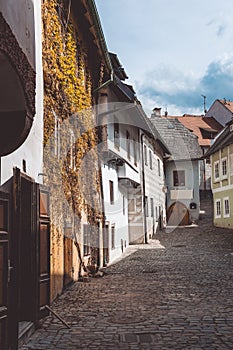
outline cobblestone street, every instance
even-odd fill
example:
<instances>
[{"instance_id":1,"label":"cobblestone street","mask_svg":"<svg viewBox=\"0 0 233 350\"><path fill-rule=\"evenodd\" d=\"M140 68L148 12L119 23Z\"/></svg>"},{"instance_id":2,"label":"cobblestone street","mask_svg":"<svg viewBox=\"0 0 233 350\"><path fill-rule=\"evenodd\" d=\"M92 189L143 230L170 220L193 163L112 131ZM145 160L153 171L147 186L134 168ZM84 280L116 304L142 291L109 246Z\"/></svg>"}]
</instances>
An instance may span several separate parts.
<instances>
[{"instance_id":1,"label":"cobblestone street","mask_svg":"<svg viewBox=\"0 0 233 350\"><path fill-rule=\"evenodd\" d=\"M233 231L214 228L210 222L211 217L206 216L198 222L198 227L186 228L180 228L170 232L160 232L150 244L141 246L130 246L124 254L125 258L106 269L106 274L101 278L93 278L88 282L78 282L73 285L53 303L52 307L72 328L67 328L57 319L52 316L46 317L41 326L21 349L74 349L113 349L159 349L193 349L233 349Z\"/></svg>"}]
</instances>

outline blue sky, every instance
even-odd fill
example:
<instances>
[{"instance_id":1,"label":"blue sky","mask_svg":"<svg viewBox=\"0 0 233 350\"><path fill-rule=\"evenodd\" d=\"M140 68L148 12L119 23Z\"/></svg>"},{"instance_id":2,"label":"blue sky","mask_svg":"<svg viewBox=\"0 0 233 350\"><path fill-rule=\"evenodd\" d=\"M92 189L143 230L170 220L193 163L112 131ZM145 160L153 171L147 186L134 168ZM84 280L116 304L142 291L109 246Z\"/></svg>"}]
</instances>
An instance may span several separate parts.
<instances>
[{"instance_id":1,"label":"blue sky","mask_svg":"<svg viewBox=\"0 0 233 350\"><path fill-rule=\"evenodd\" d=\"M146 112L149 113L155 107L161 107L163 114L166 109L169 114L180 115L185 113L198 114L203 113L203 99L202 95L206 95L206 107L209 108L216 98L233 100L233 0L144 0L96 0L96 4L100 17L105 37L109 51L117 54L129 77L127 83L132 84Z\"/></svg>"}]
</instances>

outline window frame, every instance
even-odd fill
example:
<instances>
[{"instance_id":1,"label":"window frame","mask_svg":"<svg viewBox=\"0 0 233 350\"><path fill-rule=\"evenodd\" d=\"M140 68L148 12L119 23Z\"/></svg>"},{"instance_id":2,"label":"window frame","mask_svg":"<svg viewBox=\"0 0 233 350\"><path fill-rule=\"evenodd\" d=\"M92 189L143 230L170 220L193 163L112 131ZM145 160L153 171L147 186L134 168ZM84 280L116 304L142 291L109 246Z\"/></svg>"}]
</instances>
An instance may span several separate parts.
<instances>
[{"instance_id":1,"label":"window frame","mask_svg":"<svg viewBox=\"0 0 233 350\"><path fill-rule=\"evenodd\" d=\"M127 157L130 161L131 157L130 142L130 134L128 130L126 130L126 147Z\"/></svg>"},{"instance_id":2,"label":"window frame","mask_svg":"<svg viewBox=\"0 0 233 350\"><path fill-rule=\"evenodd\" d=\"M220 164L219 160L218 160L214 162L214 181L219 181L220 177ZM218 168L218 176L216 176L216 165Z\"/></svg>"},{"instance_id":3,"label":"window frame","mask_svg":"<svg viewBox=\"0 0 233 350\"><path fill-rule=\"evenodd\" d=\"M229 197L224 197L223 200L223 217L225 218L230 217L230 204ZM226 212L226 201L228 204L228 212Z\"/></svg>"},{"instance_id":4,"label":"window frame","mask_svg":"<svg viewBox=\"0 0 233 350\"><path fill-rule=\"evenodd\" d=\"M109 181L109 196L110 204L113 205L114 203L114 181L110 180Z\"/></svg>"},{"instance_id":5,"label":"window frame","mask_svg":"<svg viewBox=\"0 0 233 350\"><path fill-rule=\"evenodd\" d=\"M133 139L133 154L134 160L134 164L136 167L138 162L137 151L137 143L135 139Z\"/></svg>"},{"instance_id":6,"label":"window frame","mask_svg":"<svg viewBox=\"0 0 233 350\"><path fill-rule=\"evenodd\" d=\"M145 216L148 217L149 217L149 209L148 196L145 196L145 209L144 207L145 212Z\"/></svg>"},{"instance_id":7,"label":"window frame","mask_svg":"<svg viewBox=\"0 0 233 350\"><path fill-rule=\"evenodd\" d=\"M114 127L113 125L114 131L114 146L118 151L120 148L120 130L119 125L120 127L118 119L115 116L114 121Z\"/></svg>"},{"instance_id":8,"label":"window frame","mask_svg":"<svg viewBox=\"0 0 233 350\"><path fill-rule=\"evenodd\" d=\"M147 167L148 163L147 150L147 146L144 144L143 150L144 156L144 163Z\"/></svg>"},{"instance_id":9,"label":"window frame","mask_svg":"<svg viewBox=\"0 0 233 350\"><path fill-rule=\"evenodd\" d=\"M185 187L186 181L185 170L173 170L173 186L176 187ZM182 174L182 178L181 180L181 175L178 174ZM183 182L181 181L182 179L183 181Z\"/></svg>"},{"instance_id":10,"label":"window frame","mask_svg":"<svg viewBox=\"0 0 233 350\"><path fill-rule=\"evenodd\" d=\"M112 225L111 226L111 248L112 250L116 249L115 240L116 236L115 232L116 234L115 228L115 224L114 224Z\"/></svg>"},{"instance_id":11,"label":"window frame","mask_svg":"<svg viewBox=\"0 0 233 350\"><path fill-rule=\"evenodd\" d=\"M225 157L221 159L221 166L222 178L227 178L228 174L228 170L227 157ZM225 166L223 166L223 163L225 163ZM224 168L226 172L223 172Z\"/></svg>"},{"instance_id":12,"label":"window frame","mask_svg":"<svg viewBox=\"0 0 233 350\"><path fill-rule=\"evenodd\" d=\"M160 159L157 159L158 171L158 175L161 176L161 166Z\"/></svg>"},{"instance_id":13,"label":"window frame","mask_svg":"<svg viewBox=\"0 0 233 350\"><path fill-rule=\"evenodd\" d=\"M149 149L149 165L151 170L153 170L153 164L152 151L153 150Z\"/></svg>"},{"instance_id":14,"label":"window frame","mask_svg":"<svg viewBox=\"0 0 233 350\"><path fill-rule=\"evenodd\" d=\"M215 202L215 218L221 218L222 214L221 216L221 199L216 199ZM219 207L218 205L219 203Z\"/></svg>"},{"instance_id":15,"label":"window frame","mask_svg":"<svg viewBox=\"0 0 233 350\"><path fill-rule=\"evenodd\" d=\"M155 218L154 217L154 198L150 198L150 203L151 217Z\"/></svg>"}]
</instances>

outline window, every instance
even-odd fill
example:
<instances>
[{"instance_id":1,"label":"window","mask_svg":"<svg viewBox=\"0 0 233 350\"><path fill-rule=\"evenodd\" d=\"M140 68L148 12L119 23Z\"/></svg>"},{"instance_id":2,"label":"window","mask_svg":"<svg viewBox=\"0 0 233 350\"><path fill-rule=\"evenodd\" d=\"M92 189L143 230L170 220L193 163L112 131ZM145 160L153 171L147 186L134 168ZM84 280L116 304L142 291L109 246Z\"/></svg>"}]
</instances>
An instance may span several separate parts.
<instances>
[{"instance_id":1,"label":"window","mask_svg":"<svg viewBox=\"0 0 233 350\"><path fill-rule=\"evenodd\" d=\"M153 167L152 160L152 152L153 151L149 150L149 159L150 169L154 168Z\"/></svg>"},{"instance_id":2,"label":"window","mask_svg":"<svg viewBox=\"0 0 233 350\"><path fill-rule=\"evenodd\" d=\"M220 218L221 216L221 202L220 200L216 200L215 205L215 218Z\"/></svg>"},{"instance_id":3,"label":"window","mask_svg":"<svg viewBox=\"0 0 233 350\"><path fill-rule=\"evenodd\" d=\"M91 226L87 224L84 224L83 227L83 242L84 256L90 255L91 251Z\"/></svg>"},{"instance_id":4,"label":"window","mask_svg":"<svg viewBox=\"0 0 233 350\"><path fill-rule=\"evenodd\" d=\"M147 147L148 146L144 145L144 161L146 166L148 164L147 155Z\"/></svg>"},{"instance_id":5,"label":"window","mask_svg":"<svg viewBox=\"0 0 233 350\"><path fill-rule=\"evenodd\" d=\"M130 135L128 131L126 131L126 142L127 156L129 160L130 158Z\"/></svg>"},{"instance_id":6,"label":"window","mask_svg":"<svg viewBox=\"0 0 233 350\"><path fill-rule=\"evenodd\" d=\"M150 199L151 211L151 217L154 217L154 203L153 198Z\"/></svg>"},{"instance_id":7,"label":"window","mask_svg":"<svg viewBox=\"0 0 233 350\"><path fill-rule=\"evenodd\" d=\"M134 165L137 166L137 144L136 140L133 140L133 145L134 159Z\"/></svg>"},{"instance_id":8,"label":"window","mask_svg":"<svg viewBox=\"0 0 233 350\"><path fill-rule=\"evenodd\" d=\"M217 162L214 162L214 178L215 180L219 179L219 161L215 161Z\"/></svg>"},{"instance_id":9,"label":"window","mask_svg":"<svg viewBox=\"0 0 233 350\"><path fill-rule=\"evenodd\" d=\"M111 245L112 249L115 249L115 225L111 226Z\"/></svg>"},{"instance_id":10,"label":"window","mask_svg":"<svg viewBox=\"0 0 233 350\"><path fill-rule=\"evenodd\" d=\"M109 186L110 200L110 204L114 204L114 186L113 181L110 180L109 182Z\"/></svg>"},{"instance_id":11,"label":"window","mask_svg":"<svg viewBox=\"0 0 233 350\"><path fill-rule=\"evenodd\" d=\"M125 215L125 198L124 194L122 198L123 202L122 204L123 206L123 215Z\"/></svg>"},{"instance_id":12,"label":"window","mask_svg":"<svg viewBox=\"0 0 233 350\"><path fill-rule=\"evenodd\" d=\"M115 149L116 147L119 151L120 144L119 129L119 123L115 117L114 128L114 143Z\"/></svg>"},{"instance_id":13,"label":"window","mask_svg":"<svg viewBox=\"0 0 233 350\"><path fill-rule=\"evenodd\" d=\"M228 197L223 199L224 207L224 217L229 217L230 215L230 208L229 199Z\"/></svg>"},{"instance_id":14,"label":"window","mask_svg":"<svg viewBox=\"0 0 233 350\"><path fill-rule=\"evenodd\" d=\"M60 122L59 118L53 110L54 120L54 152L55 156L60 157L60 148L61 142L60 137Z\"/></svg>"},{"instance_id":15,"label":"window","mask_svg":"<svg viewBox=\"0 0 233 350\"><path fill-rule=\"evenodd\" d=\"M70 168L74 170L76 169L76 154L75 139L74 134L72 130L70 130Z\"/></svg>"},{"instance_id":16,"label":"window","mask_svg":"<svg viewBox=\"0 0 233 350\"><path fill-rule=\"evenodd\" d=\"M161 176L161 170L160 165L160 161L158 158L157 162L158 166L158 175Z\"/></svg>"},{"instance_id":17,"label":"window","mask_svg":"<svg viewBox=\"0 0 233 350\"><path fill-rule=\"evenodd\" d=\"M227 176L227 158L223 158L222 161L222 176L225 177Z\"/></svg>"},{"instance_id":18,"label":"window","mask_svg":"<svg viewBox=\"0 0 233 350\"><path fill-rule=\"evenodd\" d=\"M185 186L185 171L183 170L176 170L178 171L173 171L173 185L176 186Z\"/></svg>"},{"instance_id":19,"label":"window","mask_svg":"<svg viewBox=\"0 0 233 350\"><path fill-rule=\"evenodd\" d=\"M146 195L145 198L145 214L147 218L149 215L148 201L148 197Z\"/></svg>"}]
</instances>

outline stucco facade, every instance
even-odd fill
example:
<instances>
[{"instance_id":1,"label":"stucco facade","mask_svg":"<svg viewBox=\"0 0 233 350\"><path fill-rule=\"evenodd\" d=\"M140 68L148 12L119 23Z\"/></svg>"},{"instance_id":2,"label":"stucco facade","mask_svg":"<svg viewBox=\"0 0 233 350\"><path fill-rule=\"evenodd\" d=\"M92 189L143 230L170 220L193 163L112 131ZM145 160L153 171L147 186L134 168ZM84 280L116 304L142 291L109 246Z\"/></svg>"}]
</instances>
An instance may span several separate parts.
<instances>
[{"instance_id":1,"label":"stucco facade","mask_svg":"<svg viewBox=\"0 0 233 350\"><path fill-rule=\"evenodd\" d=\"M31 116L33 119L32 127L24 143L12 153L6 156L2 157L2 166L1 183L3 183L13 175L13 167L17 167L30 176L38 182L43 182L43 177L40 175L43 171L43 111L43 73L42 66L41 35L42 31L41 20L41 1L36 1L22 0L20 1L0 1L0 9L5 20L10 27L17 41L20 48L28 61L31 68L35 73L35 82L34 101L29 103L34 105L30 108L36 113ZM25 103L28 99L27 92L24 88L24 84L22 84ZM20 59L20 64L25 65L21 67L23 75L26 63ZM12 107L16 110L20 108L25 109L25 107L18 104ZM3 106L4 110L8 110L7 106ZM32 85L32 81L26 83ZM16 56L16 53L11 54Z\"/></svg>"},{"instance_id":2,"label":"stucco facade","mask_svg":"<svg viewBox=\"0 0 233 350\"><path fill-rule=\"evenodd\" d=\"M141 167L144 173L145 191L145 209L146 213L145 217L146 219L146 226L147 242L156 234L156 231L162 229L166 224L166 218L165 197L166 199L165 188L164 166L163 157L163 152L161 148L156 141L149 137L145 135L141 138L143 139L141 150L141 158L144 163Z\"/></svg>"},{"instance_id":3,"label":"stucco facade","mask_svg":"<svg viewBox=\"0 0 233 350\"><path fill-rule=\"evenodd\" d=\"M212 174L212 190L213 194L214 216L214 225L220 227L233 228L233 217L232 213L233 205L233 144L223 148L212 155L211 154Z\"/></svg>"}]
</instances>

